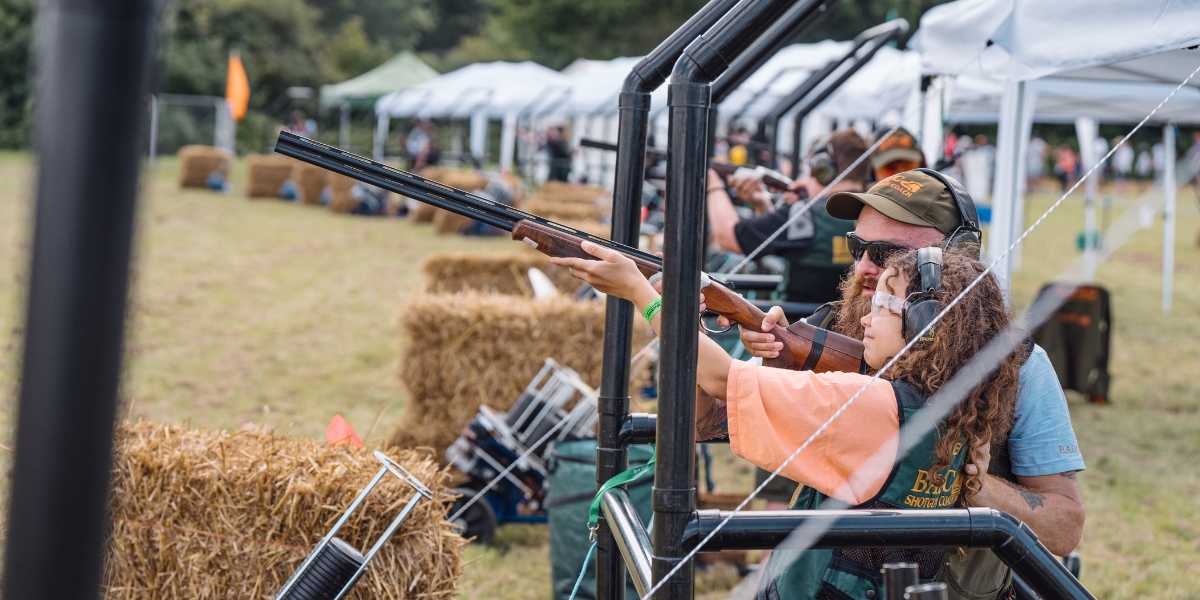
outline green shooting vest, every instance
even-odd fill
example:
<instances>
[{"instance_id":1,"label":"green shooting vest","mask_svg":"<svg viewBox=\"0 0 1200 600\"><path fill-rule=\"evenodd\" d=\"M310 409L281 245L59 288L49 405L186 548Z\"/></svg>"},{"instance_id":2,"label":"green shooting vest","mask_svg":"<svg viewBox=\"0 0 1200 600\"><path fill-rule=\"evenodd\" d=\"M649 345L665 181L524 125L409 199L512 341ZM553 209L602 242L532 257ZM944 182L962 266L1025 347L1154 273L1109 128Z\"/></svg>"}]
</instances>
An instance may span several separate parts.
<instances>
[{"instance_id":1,"label":"green shooting vest","mask_svg":"<svg viewBox=\"0 0 1200 600\"><path fill-rule=\"evenodd\" d=\"M921 582L933 582L943 564L945 548L898 548L892 549L812 549L797 558L794 551L778 550L772 554L756 596L757 600L849 600L883 600L881 566L886 563L905 562L918 564ZM956 444L951 464L942 471L941 485L933 485L929 470L936 461L935 445L939 438L940 426L925 436L904 458L894 465L885 484L875 497L854 507L858 509L935 509L954 508L959 496L961 470L969 451L963 443ZM924 406L928 397L906 382L894 381L892 385L897 399L900 427ZM795 510L815 510L827 497L806 485L799 489L791 508ZM787 559L787 566L781 566L779 561Z\"/></svg>"},{"instance_id":2,"label":"green shooting vest","mask_svg":"<svg viewBox=\"0 0 1200 600\"><path fill-rule=\"evenodd\" d=\"M826 302L838 298L838 284L854 261L848 250L846 234L854 230L856 222L834 218L826 211L824 198L811 209L807 216L811 217L811 221L803 219L791 226L798 229L812 228L812 245L804 252L785 256L787 260L784 278L772 299L805 302Z\"/></svg>"}]
</instances>

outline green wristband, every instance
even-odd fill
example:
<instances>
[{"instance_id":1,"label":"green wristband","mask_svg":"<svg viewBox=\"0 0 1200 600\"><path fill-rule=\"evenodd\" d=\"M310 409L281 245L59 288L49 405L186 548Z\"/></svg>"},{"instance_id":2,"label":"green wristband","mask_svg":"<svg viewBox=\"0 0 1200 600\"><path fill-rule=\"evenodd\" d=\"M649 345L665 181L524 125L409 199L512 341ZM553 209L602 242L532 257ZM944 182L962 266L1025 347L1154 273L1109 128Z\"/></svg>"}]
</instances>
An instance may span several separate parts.
<instances>
[{"instance_id":1,"label":"green wristband","mask_svg":"<svg viewBox=\"0 0 1200 600\"><path fill-rule=\"evenodd\" d=\"M653 319L661 309L662 305L661 297L657 298L647 305L646 309L643 311L643 315L648 323L651 324Z\"/></svg>"}]
</instances>

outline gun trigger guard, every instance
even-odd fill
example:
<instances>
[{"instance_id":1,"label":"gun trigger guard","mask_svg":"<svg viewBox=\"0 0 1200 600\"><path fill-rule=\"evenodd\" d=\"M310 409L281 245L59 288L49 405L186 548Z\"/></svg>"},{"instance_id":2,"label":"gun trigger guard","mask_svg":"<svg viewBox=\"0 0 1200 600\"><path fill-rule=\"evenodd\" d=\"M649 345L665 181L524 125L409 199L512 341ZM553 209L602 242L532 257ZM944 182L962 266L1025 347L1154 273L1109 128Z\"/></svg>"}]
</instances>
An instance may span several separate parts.
<instances>
[{"instance_id":1,"label":"gun trigger guard","mask_svg":"<svg viewBox=\"0 0 1200 600\"><path fill-rule=\"evenodd\" d=\"M711 329L707 327L704 323L703 318L706 315L713 315L720 316L714 312L709 310L705 310L701 316L701 325L705 330L707 332L713 334L721 334L729 331L733 327L733 323L723 329Z\"/></svg>"}]
</instances>

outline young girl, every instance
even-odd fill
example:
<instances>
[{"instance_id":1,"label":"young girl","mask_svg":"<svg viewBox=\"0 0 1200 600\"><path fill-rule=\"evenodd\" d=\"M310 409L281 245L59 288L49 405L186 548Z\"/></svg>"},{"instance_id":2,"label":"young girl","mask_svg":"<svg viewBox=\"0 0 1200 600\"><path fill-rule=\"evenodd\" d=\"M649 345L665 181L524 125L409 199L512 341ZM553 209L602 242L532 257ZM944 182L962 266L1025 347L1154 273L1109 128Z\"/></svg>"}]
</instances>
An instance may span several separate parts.
<instances>
[{"instance_id":1,"label":"young girl","mask_svg":"<svg viewBox=\"0 0 1200 600\"><path fill-rule=\"evenodd\" d=\"M700 335L697 384L728 411L730 443L734 453L767 470L775 470L811 436L816 438L779 473L802 484L791 502L794 509L813 509L829 496L858 508L899 509L935 509L969 505L986 475L962 467L966 462L986 464L990 445L1001 442L1011 423L1019 369L1029 349L1024 347L1005 359L976 390L904 457L897 457L899 427L925 406L927 400L1009 323L1002 293L992 277L986 277L924 336L823 431L824 423L870 382L870 376L853 373L819 373L774 369L732 359L714 342ZM846 549L808 551L798 560L782 566L774 555L760 598L882 598L880 567L887 562L917 562L922 580L933 580L942 564L943 549ZM865 361L878 371L906 345L902 315L922 293L915 249L893 255L880 278L870 313L863 317ZM585 242L584 250L602 260L556 258L551 261L605 293L630 300L642 311L660 296L627 258L620 253ZM932 295L945 307L985 270L979 262L946 252L942 257L940 284ZM659 332L660 315L652 315L651 325ZM698 407L697 413L711 412L712 407Z\"/></svg>"}]
</instances>

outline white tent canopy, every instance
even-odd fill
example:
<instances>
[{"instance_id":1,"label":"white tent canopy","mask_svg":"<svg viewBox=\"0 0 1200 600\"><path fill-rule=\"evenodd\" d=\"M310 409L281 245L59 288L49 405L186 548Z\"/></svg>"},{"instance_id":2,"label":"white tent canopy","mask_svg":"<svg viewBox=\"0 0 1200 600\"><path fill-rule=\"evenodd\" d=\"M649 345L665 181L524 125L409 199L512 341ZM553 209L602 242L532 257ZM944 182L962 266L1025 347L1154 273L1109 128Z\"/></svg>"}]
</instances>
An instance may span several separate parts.
<instances>
[{"instance_id":1,"label":"white tent canopy","mask_svg":"<svg viewBox=\"0 0 1200 600\"><path fill-rule=\"evenodd\" d=\"M497 62L472 64L401 91L382 96L375 104L376 114L394 118L409 117L435 118L446 117L468 117L482 110L495 119L507 114L536 108L538 103L553 101L553 96L566 92L566 79L562 74L533 62L527 61L521 63Z\"/></svg>"},{"instance_id":2,"label":"white tent canopy","mask_svg":"<svg viewBox=\"0 0 1200 600\"><path fill-rule=\"evenodd\" d=\"M1097 120L1140 121L1200 65L1200 53L1190 49L1200 44L1200 4L1183 0L1162 0L1155 6L1123 0L1095 0L1085 3L1048 0L959 0L928 10L911 45L921 51L925 74L957 76L968 93L959 102L960 112L982 114L997 95L986 88L1002 87L996 102L998 141L989 254L994 260L1002 256L1024 228L1024 173L1031 125L1037 113L1058 121L1074 117L1083 142L1090 146ZM1173 263L1175 182L1172 175L1164 178L1164 310L1169 307ZM1154 116L1156 121L1200 121L1194 116L1200 81L1193 80ZM1014 256L1006 254L995 271L1004 281L1010 279ZM1085 199L1089 230L1093 225L1094 186L1089 186ZM945 102L947 92L956 86L956 82L935 85L939 95L932 103ZM1174 143L1166 145L1168 165L1174 167ZM1174 140L1173 123L1164 130L1164 139ZM1093 165L1100 157L1086 157Z\"/></svg>"},{"instance_id":3,"label":"white tent canopy","mask_svg":"<svg viewBox=\"0 0 1200 600\"><path fill-rule=\"evenodd\" d=\"M1197 45L1200 41L1200 3L1187 0L1160 0L1154 4L1124 0L1091 0L1087 2L1071 2L1056 0L959 0L931 8L921 17L920 28L909 45L921 52L924 72L930 74L971 74L1006 80L1029 80L1073 70L1090 69L1110 65L1106 70L1116 73L1141 64L1137 59ZM1193 59L1192 66L1183 72L1154 68L1143 74L1158 78L1139 80L1178 83L1196 66ZM1082 75L1089 79L1113 79L1091 73ZM1161 65L1162 57L1152 61ZM1180 58L1181 66L1189 61Z\"/></svg>"}]
</instances>

